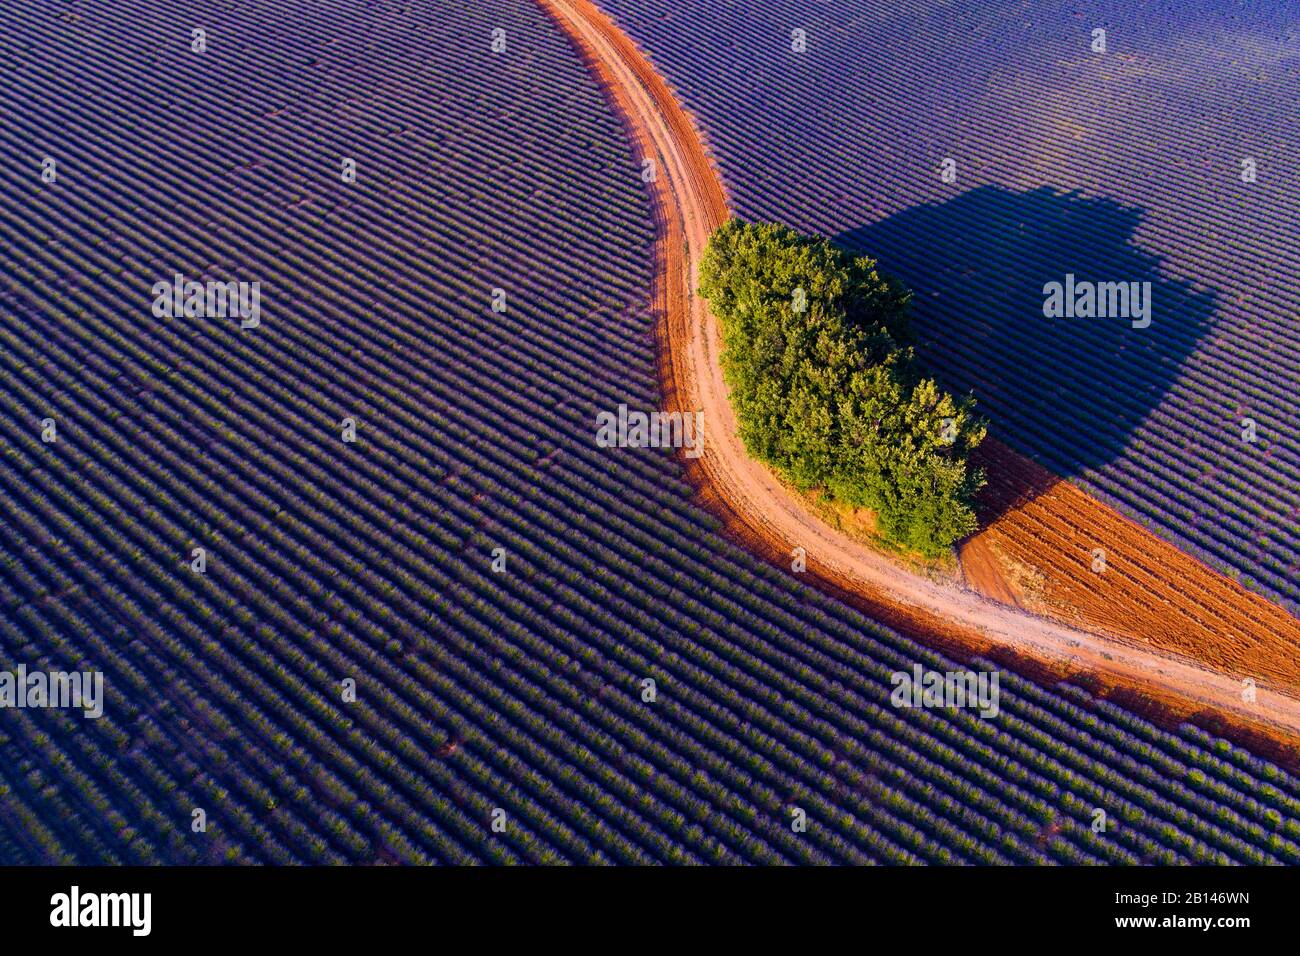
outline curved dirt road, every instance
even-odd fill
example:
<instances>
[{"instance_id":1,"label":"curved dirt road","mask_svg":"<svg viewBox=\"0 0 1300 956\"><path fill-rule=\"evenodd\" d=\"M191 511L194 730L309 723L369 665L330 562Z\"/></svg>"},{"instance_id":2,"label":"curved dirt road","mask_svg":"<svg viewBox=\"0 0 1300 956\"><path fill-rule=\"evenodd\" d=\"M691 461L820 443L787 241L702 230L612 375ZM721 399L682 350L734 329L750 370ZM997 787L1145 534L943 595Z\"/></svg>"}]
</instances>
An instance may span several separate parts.
<instances>
[{"instance_id":1,"label":"curved dirt road","mask_svg":"<svg viewBox=\"0 0 1300 956\"><path fill-rule=\"evenodd\" d=\"M644 157L655 160L655 215L659 229L655 300L659 312L665 400L669 408L705 411L705 453L686 466L706 505L726 519L730 530L756 550L788 567L791 549L802 546L807 551L808 573L837 593L847 592L877 617L924 641L1046 665L1055 676L1093 674L1108 688L1127 688L1158 702L1179 717L1209 710L1249 734L1264 734L1292 749L1300 739L1300 701L1261 686L1253 702L1244 701L1242 679L1209 670L1192 660L1059 624L984 598L977 593L922 578L834 530L812 514L763 467L748 456L739 439L719 361L719 330L695 290L699 255L711 231L730 216L721 181L696 128L662 78L629 38L588 0L538 0L566 32L601 80Z\"/></svg>"}]
</instances>

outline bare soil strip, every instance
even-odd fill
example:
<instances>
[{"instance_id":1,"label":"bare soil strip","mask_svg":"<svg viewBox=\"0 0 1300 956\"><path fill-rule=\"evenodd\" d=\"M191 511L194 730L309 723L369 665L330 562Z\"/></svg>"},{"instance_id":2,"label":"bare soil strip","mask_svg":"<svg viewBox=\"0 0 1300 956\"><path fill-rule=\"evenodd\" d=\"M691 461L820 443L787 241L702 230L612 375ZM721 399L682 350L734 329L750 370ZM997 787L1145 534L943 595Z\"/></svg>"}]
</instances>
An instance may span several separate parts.
<instances>
[{"instance_id":1,"label":"bare soil strip","mask_svg":"<svg viewBox=\"0 0 1300 956\"><path fill-rule=\"evenodd\" d=\"M961 657L983 655L1040 680L1069 679L1167 723L1187 719L1243 742L1293 767L1300 759L1300 624L1297 619L1211 570L1096 500L993 442L983 453L991 478L988 495L1000 516L965 546L968 589L927 579L827 526L746 452L739 439L719 361L720 333L704 302L696 295L698 258L710 233L730 216L724 189L696 127L658 72L630 39L588 0L541 0L603 84L643 157L655 160L654 213L658 227L655 303L659 318L661 374L668 409L705 412L706 449L699 459L682 459L703 504L722 518L731 537L788 571L793 547L806 549L810 582L907 635ZM1097 546L1107 550L1107 569L1098 575L1090 566ZM1258 684L1255 700L1243 700L1243 677Z\"/></svg>"},{"instance_id":2,"label":"bare soil strip","mask_svg":"<svg viewBox=\"0 0 1300 956\"><path fill-rule=\"evenodd\" d=\"M1008 586L1016 603L1076 627L1194 658L1218 672L1246 677L1280 688L1300 689L1300 622L1283 609L1216 572L1075 487L993 441L988 441L979 456L991 479L987 491L995 517L963 547L963 555L974 549L997 556L997 573L1020 572ZM1103 573L1092 570L1098 549L1105 561ZM1023 579L1035 582L1032 595L1016 587Z\"/></svg>"}]
</instances>

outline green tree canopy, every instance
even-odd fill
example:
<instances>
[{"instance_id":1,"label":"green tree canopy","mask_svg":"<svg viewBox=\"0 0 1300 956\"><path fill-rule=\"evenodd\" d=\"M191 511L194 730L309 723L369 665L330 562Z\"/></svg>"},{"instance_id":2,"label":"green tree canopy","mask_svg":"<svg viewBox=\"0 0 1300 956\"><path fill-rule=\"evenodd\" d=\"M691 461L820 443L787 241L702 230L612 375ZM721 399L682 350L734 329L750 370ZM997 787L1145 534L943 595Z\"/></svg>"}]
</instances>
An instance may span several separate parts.
<instances>
[{"instance_id":1,"label":"green tree canopy","mask_svg":"<svg viewBox=\"0 0 1300 956\"><path fill-rule=\"evenodd\" d=\"M839 249L823 238L804 236L782 225L731 220L714 232L701 258L700 289L722 326L724 370L745 448L801 490L821 488L838 501L876 511L878 530L887 541L935 557L977 528L972 498L985 479L969 466L969 453L985 437L985 424L975 416L973 397L953 398L917 372L908 307L910 295L901 285L879 274L874 261Z\"/></svg>"}]
</instances>

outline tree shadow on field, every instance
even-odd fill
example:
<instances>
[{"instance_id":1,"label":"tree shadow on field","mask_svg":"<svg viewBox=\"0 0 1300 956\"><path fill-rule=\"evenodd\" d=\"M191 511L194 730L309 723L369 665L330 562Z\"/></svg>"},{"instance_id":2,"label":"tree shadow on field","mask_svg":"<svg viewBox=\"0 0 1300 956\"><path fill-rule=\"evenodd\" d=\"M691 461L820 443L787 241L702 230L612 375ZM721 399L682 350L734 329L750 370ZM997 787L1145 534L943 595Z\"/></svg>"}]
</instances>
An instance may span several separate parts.
<instances>
[{"instance_id":1,"label":"tree shadow on field","mask_svg":"<svg viewBox=\"0 0 1300 956\"><path fill-rule=\"evenodd\" d=\"M1210 327L1216 307L1214 293L1162 273L1160 258L1137 247L1133 240L1144 210L1108 199L1043 188L1021 192L985 185L944 202L922 205L835 237L838 244L877 259L881 270L905 282L913 293L913 316L922 366L950 390L975 393L979 411L990 420L990 435L1064 478L1112 463L1179 376L1182 367ZM1079 283L1150 283L1150 325L1140 329L1125 317L1047 317L1044 313L1046 283L1066 283L1069 274ZM1014 495L994 481L979 503L982 526L994 520L1006 509L1049 488L1052 480L1020 467ZM986 462L997 445L988 441L978 457Z\"/></svg>"}]
</instances>

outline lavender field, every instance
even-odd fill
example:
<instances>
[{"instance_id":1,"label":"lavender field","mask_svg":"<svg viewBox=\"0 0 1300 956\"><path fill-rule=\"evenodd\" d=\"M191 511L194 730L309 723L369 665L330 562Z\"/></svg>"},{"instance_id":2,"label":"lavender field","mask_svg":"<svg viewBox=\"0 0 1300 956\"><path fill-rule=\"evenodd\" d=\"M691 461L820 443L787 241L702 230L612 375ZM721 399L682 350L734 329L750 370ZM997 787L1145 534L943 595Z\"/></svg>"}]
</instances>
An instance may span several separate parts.
<instances>
[{"instance_id":1,"label":"lavender field","mask_svg":"<svg viewBox=\"0 0 1300 956\"><path fill-rule=\"evenodd\" d=\"M951 388L976 392L996 436L1249 587L1300 613L1300 215L1300 124L1300 10L1290 0L1157 2L1012 3L1007 0L832 0L828 1L602 0L601 4L648 53L701 123L741 216L782 221L867 251L914 289L920 355ZM1091 281L1151 283L1152 315L1145 329L1101 319L1044 318L1042 288L1069 274ZM1105 30L1105 53L1094 50L1097 29Z\"/></svg>"},{"instance_id":2,"label":"lavender field","mask_svg":"<svg viewBox=\"0 0 1300 956\"><path fill-rule=\"evenodd\" d=\"M1300 779L1191 726L1168 732L1071 687L1044 688L1002 671L1000 717L890 706L891 672L954 665L726 542L666 450L597 448L590 423L602 409L658 407L649 193L624 130L571 45L530 0L412 2L135 0L110 5L11 0L0 28L0 526L0 668L102 671L104 716L41 708L0 710L0 863L1300 863ZM1122 452L1079 473L1239 566L1278 594L1298 594L1266 560L1296 561L1295 524L1266 524L1295 504L1294 392L1241 375L1246 355L1293 359L1279 288L1239 302L1219 250L1279 242L1243 219L1245 208L1289 227L1284 187L1264 178L1248 199L1227 183L1218 239L1199 225L1181 253L1213 293L1164 277L1206 325L1162 396ZM756 52L762 33L734 12L675 48L647 4L611 3L704 116L741 207L847 233L940 198L929 174L946 136L900 124L891 136L804 103L803 128L756 129L764 110L790 107L744 97L749 68L785 71L796 93L835 60L783 60L788 17L771 3L754 11L779 52ZM259 322L155 315L153 286L175 276L261 283ZM965 151L967 175L1017 209L1048 180L1062 187L1072 161L1049 151L1007 173L1016 146L997 140L995 152ZM943 349L946 314L939 300L918 306L928 354L960 382L968 336ZM839 56L862 57L866 15L834 46L847 12L833 4L809 24ZM1254 412L1267 439L1244 451L1214 429L1233 401ZM1146 206L1152 272L1175 266L1157 195L1125 197ZM1181 507L1162 485L1213 453L1216 470L1192 483L1205 501ZM1051 461L1041 407L1025 406L1006 428ZM1163 407L1202 402L1204 431L1172 435L1158 423ZM1242 515L1217 542L1193 533L1199 507ZM842 92L862 102L904 91L846 75ZM692 82L709 57L727 57L730 84ZM985 143L977 112L954 110L951 131ZM1280 108L1260 159L1286 159ZM968 64L934 49L932 84ZM906 273L907 233L881 225ZM985 365L1026 375L1009 354L979 353ZM1238 54L1270 75L1258 45ZM1194 149L1206 195L1217 179ZM681 17L706 17L705 4L680 3ZM1122 403L1125 390L1093 384L1094 391Z\"/></svg>"}]
</instances>

